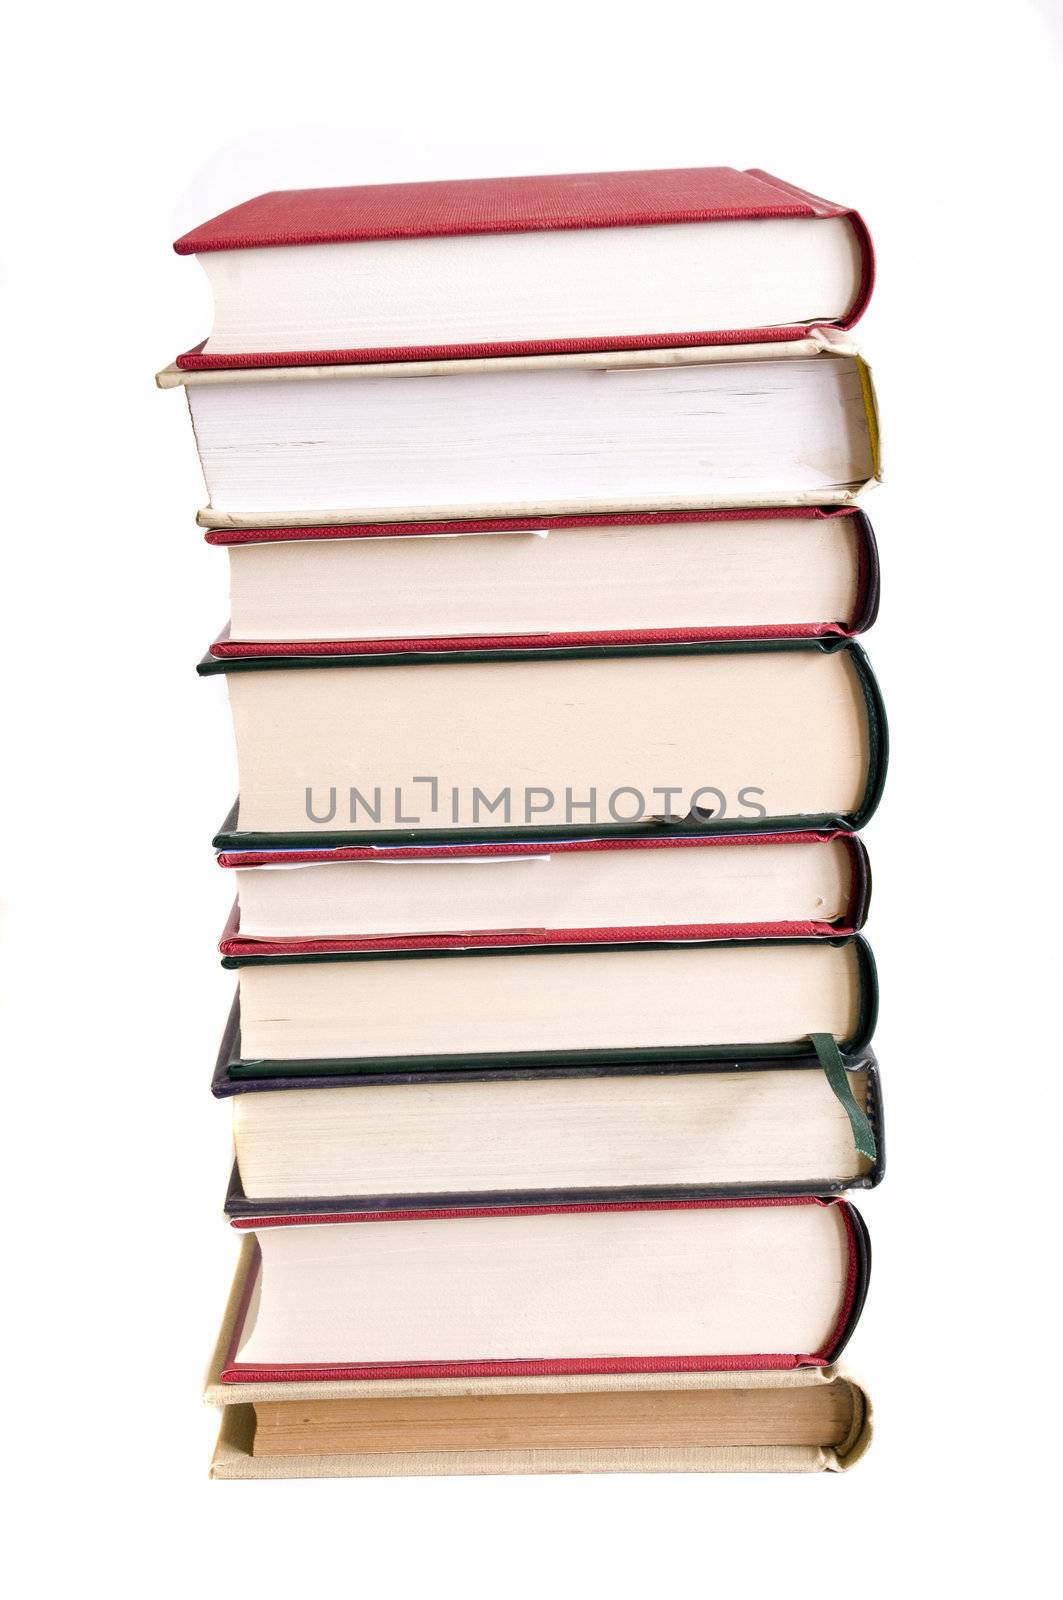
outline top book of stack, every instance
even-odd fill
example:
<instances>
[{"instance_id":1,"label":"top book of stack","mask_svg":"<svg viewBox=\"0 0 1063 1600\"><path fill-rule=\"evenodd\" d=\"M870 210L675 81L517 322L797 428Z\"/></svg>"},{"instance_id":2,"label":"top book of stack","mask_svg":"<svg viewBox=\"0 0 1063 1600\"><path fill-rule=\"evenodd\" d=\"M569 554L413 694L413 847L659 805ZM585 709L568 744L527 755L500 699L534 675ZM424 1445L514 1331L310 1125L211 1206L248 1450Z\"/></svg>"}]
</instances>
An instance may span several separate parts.
<instances>
[{"instance_id":1,"label":"top book of stack","mask_svg":"<svg viewBox=\"0 0 1063 1600\"><path fill-rule=\"evenodd\" d=\"M873 250L859 215L761 171L714 167L274 191L235 207L181 237L174 249L199 256L214 290L215 322L210 337L176 362L184 371L548 355L790 341L804 338L812 327L850 328L864 311L873 285Z\"/></svg>"}]
</instances>

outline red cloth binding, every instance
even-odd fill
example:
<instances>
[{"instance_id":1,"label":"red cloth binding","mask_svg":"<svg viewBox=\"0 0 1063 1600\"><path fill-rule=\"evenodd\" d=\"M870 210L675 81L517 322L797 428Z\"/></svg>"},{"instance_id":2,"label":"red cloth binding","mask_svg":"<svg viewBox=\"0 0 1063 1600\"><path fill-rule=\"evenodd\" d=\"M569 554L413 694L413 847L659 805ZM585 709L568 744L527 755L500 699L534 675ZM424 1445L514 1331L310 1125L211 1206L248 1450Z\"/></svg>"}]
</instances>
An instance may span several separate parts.
<instances>
[{"instance_id":1,"label":"red cloth binding","mask_svg":"<svg viewBox=\"0 0 1063 1600\"><path fill-rule=\"evenodd\" d=\"M696 628L682 628L536 634L470 635L407 639L300 641L232 641L222 635L211 644L210 652L216 659L243 659L287 657L407 654L428 652L449 653L489 650L557 649L704 642L738 642L746 640L830 638L851 638L853 630L837 622Z\"/></svg>"},{"instance_id":2,"label":"red cloth binding","mask_svg":"<svg viewBox=\"0 0 1063 1600\"><path fill-rule=\"evenodd\" d=\"M228 868L339 861L418 860L535 856L594 851L736 847L747 848L773 844L815 844L844 839L856 848L853 836L845 829L791 832L627 838L600 838L539 842L509 841L411 846L345 846L330 848L279 851L231 850L217 855L218 865Z\"/></svg>"},{"instance_id":3,"label":"red cloth binding","mask_svg":"<svg viewBox=\"0 0 1063 1600\"><path fill-rule=\"evenodd\" d=\"M793 217L828 218L852 214L850 209L819 197L755 168L702 167L365 185L267 192L227 211L180 237L173 246L177 254L345 242L606 228Z\"/></svg>"},{"instance_id":4,"label":"red cloth binding","mask_svg":"<svg viewBox=\"0 0 1063 1600\"><path fill-rule=\"evenodd\" d=\"M312 540L395 537L495 531L536 531L554 525L565 528L648 525L774 519L816 519L860 515L856 507L768 507L719 510L679 510L668 512L640 512L605 514L555 514L539 517L511 517L420 522L365 522L279 528L237 528L209 529L203 534L206 543L219 546Z\"/></svg>"},{"instance_id":5,"label":"red cloth binding","mask_svg":"<svg viewBox=\"0 0 1063 1600\"><path fill-rule=\"evenodd\" d=\"M282 955L340 955L348 953L381 954L394 951L419 951L559 947L603 944L620 945L645 942L703 943L717 941L839 937L856 931L848 924L813 921L762 923L658 925L569 929L518 929L369 937L309 938L277 940L238 937L231 919L218 947L222 956L249 958Z\"/></svg>"}]
</instances>

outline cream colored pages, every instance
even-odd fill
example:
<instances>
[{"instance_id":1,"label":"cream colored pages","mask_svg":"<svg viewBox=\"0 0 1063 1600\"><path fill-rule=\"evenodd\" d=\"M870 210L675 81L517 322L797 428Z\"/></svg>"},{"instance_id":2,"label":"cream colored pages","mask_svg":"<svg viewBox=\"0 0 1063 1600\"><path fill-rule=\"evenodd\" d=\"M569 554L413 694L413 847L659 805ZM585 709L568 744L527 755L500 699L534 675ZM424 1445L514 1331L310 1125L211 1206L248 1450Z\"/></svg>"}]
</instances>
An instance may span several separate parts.
<instances>
[{"instance_id":1,"label":"cream colored pages","mask_svg":"<svg viewBox=\"0 0 1063 1600\"><path fill-rule=\"evenodd\" d=\"M838 840L823 844L717 845L559 852L523 857L461 859L352 861L273 869L266 867L237 870L241 938L309 938L509 929L558 929L839 920L848 908L852 876L848 848Z\"/></svg>"},{"instance_id":2,"label":"cream colored pages","mask_svg":"<svg viewBox=\"0 0 1063 1600\"><path fill-rule=\"evenodd\" d=\"M820 1070L787 1070L542 1079L485 1083L419 1084L243 1094L233 1099L234 1134L241 1181L247 1198L451 1193L495 1191L838 1180L859 1175L869 1164L855 1152L849 1120ZM867 1074L855 1072L849 1080L859 1104L866 1100Z\"/></svg>"},{"instance_id":3,"label":"cream colored pages","mask_svg":"<svg viewBox=\"0 0 1063 1600\"><path fill-rule=\"evenodd\" d=\"M372 376L344 367L332 378L293 382L260 373L258 383L188 384L188 397L203 470L213 511L235 519L287 514L294 520L346 511L368 517L436 506L455 516L472 515L480 505L574 505L761 504L778 497L837 500L872 478L874 459L861 369L852 358L816 357L789 360L600 368L573 365L503 371L463 370L445 376Z\"/></svg>"},{"instance_id":4,"label":"cream colored pages","mask_svg":"<svg viewBox=\"0 0 1063 1600\"><path fill-rule=\"evenodd\" d=\"M264 1228L257 1233L262 1252L261 1293L248 1318L236 1360L249 1365L600 1357L634 1355L727 1355L814 1352L828 1344L842 1310L850 1256L845 1222L837 1206L814 1204L534 1214Z\"/></svg>"},{"instance_id":5,"label":"cream colored pages","mask_svg":"<svg viewBox=\"0 0 1063 1600\"><path fill-rule=\"evenodd\" d=\"M231 600L230 638L245 641L382 639L576 631L807 624L853 619L859 569L853 519L844 516L825 519L797 518L552 529L533 532L290 541L230 546Z\"/></svg>"},{"instance_id":6,"label":"cream colored pages","mask_svg":"<svg viewBox=\"0 0 1063 1600\"><path fill-rule=\"evenodd\" d=\"M796 944L675 946L663 949L572 950L548 952L246 965L240 969L241 1051L246 1058L270 1059L428 1056L521 1051L741 1045L797 1042L818 1031L846 1040L854 1037L861 1000L856 946L810 940Z\"/></svg>"},{"instance_id":7,"label":"cream colored pages","mask_svg":"<svg viewBox=\"0 0 1063 1600\"><path fill-rule=\"evenodd\" d=\"M863 262L849 219L782 218L747 221L345 243L203 253L198 258L208 275L215 300L214 328L204 350L210 355L608 337L642 331L651 335L803 324L840 319L856 297Z\"/></svg>"},{"instance_id":8,"label":"cream colored pages","mask_svg":"<svg viewBox=\"0 0 1063 1600\"><path fill-rule=\"evenodd\" d=\"M790 651L231 672L228 677L240 769L240 825L243 830L282 831L395 828L402 817L426 828L617 823L665 813L685 815L693 802L711 808L714 818L852 813L864 797L868 762L867 707L849 652Z\"/></svg>"}]
</instances>

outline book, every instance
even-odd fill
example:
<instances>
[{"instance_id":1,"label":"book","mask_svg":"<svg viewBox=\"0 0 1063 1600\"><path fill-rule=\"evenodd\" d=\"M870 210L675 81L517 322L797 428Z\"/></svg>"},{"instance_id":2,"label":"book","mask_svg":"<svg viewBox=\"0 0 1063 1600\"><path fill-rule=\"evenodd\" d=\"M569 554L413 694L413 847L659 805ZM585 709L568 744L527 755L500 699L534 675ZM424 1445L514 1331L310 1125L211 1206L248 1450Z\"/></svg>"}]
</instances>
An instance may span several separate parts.
<instances>
[{"instance_id":1,"label":"book","mask_svg":"<svg viewBox=\"0 0 1063 1600\"><path fill-rule=\"evenodd\" d=\"M235 1162L224 1209L229 1216L396 1209L413 1201L418 1207L646 1198L665 1199L752 1197L781 1193L829 1194L877 1185L884 1169L881 1098L876 1060L868 1048L854 1056L777 1058L750 1064L709 1059L651 1063L607 1060L591 1066L455 1066L449 1070L243 1078L229 1072L237 1050L238 1010L234 1006L211 1086L216 1097L232 1100Z\"/></svg>"},{"instance_id":2,"label":"book","mask_svg":"<svg viewBox=\"0 0 1063 1600\"><path fill-rule=\"evenodd\" d=\"M870 1442L873 1424L870 1401L860 1384L834 1364L762 1370L695 1370L537 1374L494 1373L472 1377L303 1378L222 1380L258 1257L254 1235L243 1235L237 1270L209 1369L205 1400L221 1412L220 1434L211 1472L216 1479L445 1474L670 1471L842 1471L859 1460ZM308 1439L288 1436L295 1449L279 1452L269 1447L284 1442L276 1435L258 1437L258 1427L282 1430L295 1413L280 1408L293 1407L323 1430L318 1451L305 1449ZM470 1429L483 1423L467 1402L481 1400L492 1407L493 1440L474 1444ZM601 1440L607 1426L611 1443L590 1445L586 1430ZM411 1405L439 1408L410 1415ZM605 1410L617 1401L624 1416ZM573 1425L585 1433L574 1443ZM849 1430L837 1438L848 1415Z\"/></svg>"},{"instance_id":3,"label":"book","mask_svg":"<svg viewBox=\"0 0 1063 1600\"><path fill-rule=\"evenodd\" d=\"M228 551L231 600L230 625L210 649L215 656L377 653L417 645L451 649L801 637L854 637L873 623L878 601L878 563L873 533L862 511L809 507L743 512L637 512L593 518L492 519L461 523L366 523L315 528L212 530L205 537Z\"/></svg>"},{"instance_id":4,"label":"book","mask_svg":"<svg viewBox=\"0 0 1063 1600\"><path fill-rule=\"evenodd\" d=\"M865 1391L832 1367L770 1374L771 1386L748 1387L751 1374L702 1373L703 1385L678 1391L641 1391L636 1398L571 1396L464 1399L288 1403L305 1421L284 1434L275 1427L280 1403L224 1405L210 1475L218 1480L611 1473L784 1473L846 1471L863 1456L872 1438L872 1411ZM336 1418L332 1405L358 1407L354 1421ZM734 1376L746 1380L744 1388L721 1382ZM489 1417L476 1409L479 1404L492 1408Z\"/></svg>"},{"instance_id":5,"label":"book","mask_svg":"<svg viewBox=\"0 0 1063 1600\"><path fill-rule=\"evenodd\" d=\"M209 526L256 527L370 521L408 521L739 507L846 504L879 475L878 436L874 396L868 369L846 336L823 329L796 343L458 361L188 372L172 366L158 375L162 387L184 385L210 502L199 518Z\"/></svg>"},{"instance_id":6,"label":"book","mask_svg":"<svg viewBox=\"0 0 1063 1600\"><path fill-rule=\"evenodd\" d=\"M877 1000L873 958L861 936L829 939L659 942L238 956L224 956L222 965L239 972L240 1055L228 1065L231 1077L348 1071L443 1069L462 1065L577 1064L616 1059L660 1060L812 1054L811 1035L831 1035L845 1052L856 1053L872 1041Z\"/></svg>"},{"instance_id":7,"label":"book","mask_svg":"<svg viewBox=\"0 0 1063 1600\"><path fill-rule=\"evenodd\" d=\"M864 653L854 642L792 641L475 653L440 656L428 651L378 656L203 658L201 674L226 674L236 736L240 784L238 829L223 829L225 846L238 831L244 844L380 843L509 835L510 829L559 838L661 826L654 819L692 817L708 833L861 826L875 808L884 776L888 744L882 704Z\"/></svg>"},{"instance_id":8,"label":"book","mask_svg":"<svg viewBox=\"0 0 1063 1600\"><path fill-rule=\"evenodd\" d=\"M271 192L239 205L177 239L175 251L198 256L214 294L214 324L208 340L178 360L184 369L571 351L785 337L818 322L847 327L862 313L871 292L874 260L868 230L856 214L764 172L713 168L515 177Z\"/></svg>"},{"instance_id":9,"label":"book","mask_svg":"<svg viewBox=\"0 0 1063 1600\"><path fill-rule=\"evenodd\" d=\"M688 834L627 839L604 837L543 844L502 839L472 844L343 847L299 850L222 851L216 859L236 879L237 899L220 944L222 955L329 953L360 949L468 947L477 944L554 944L654 938L830 937L859 930L865 919L871 892L867 853L857 835L837 829L819 832L764 834Z\"/></svg>"},{"instance_id":10,"label":"book","mask_svg":"<svg viewBox=\"0 0 1063 1600\"><path fill-rule=\"evenodd\" d=\"M843 1349L862 1309L870 1267L866 1229L852 1205L841 1199L783 1197L756 1201L707 1200L339 1213L233 1219L235 1230L254 1232L258 1248L220 1382L674 1371L787 1369L831 1364Z\"/></svg>"}]
</instances>

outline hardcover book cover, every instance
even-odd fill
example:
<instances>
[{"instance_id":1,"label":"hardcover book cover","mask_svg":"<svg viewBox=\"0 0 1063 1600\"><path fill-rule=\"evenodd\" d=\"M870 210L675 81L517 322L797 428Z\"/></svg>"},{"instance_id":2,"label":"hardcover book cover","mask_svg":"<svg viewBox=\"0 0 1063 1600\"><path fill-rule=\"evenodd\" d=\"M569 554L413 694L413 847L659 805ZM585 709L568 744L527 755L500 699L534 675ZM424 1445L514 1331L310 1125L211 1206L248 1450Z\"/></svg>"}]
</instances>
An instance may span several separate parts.
<instances>
[{"instance_id":1,"label":"hardcover book cover","mask_svg":"<svg viewBox=\"0 0 1063 1600\"><path fill-rule=\"evenodd\" d=\"M866 308L874 282L874 254L868 229L857 213L757 169L711 167L357 186L267 193L238 206L181 236L173 248L181 255L386 241L603 230L788 219L847 219L861 263L855 296L833 326L851 328ZM807 332L808 323L721 330L706 325L681 332L633 331L622 327L594 335L526 340L403 345L291 352L263 351L231 355L207 354L201 345L178 358L183 370L478 357L488 355L539 354L788 340Z\"/></svg>"},{"instance_id":2,"label":"hardcover book cover","mask_svg":"<svg viewBox=\"0 0 1063 1600\"><path fill-rule=\"evenodd\" d=\"M470 537L500 533L532 532L549 534L553 529L623 529L685 524L694 532L699 524L757 522L806 522L845 518L855 537L857 570L854 602L848 615L808 621L741 623L581 631L464 633L437 637L358 638L298 640L233 639L227 626L209 648L213 658L308 656L531 649L544 649L770 639L851 639L868 630L876 620L880 590L878 550L870 522L863 511L852 507L768 507L754 510L617 513L599 516L488 518L478 520L398 523L364 522L301 527L207 529L206 543L231 550L254 545L326 543L341 540L385 540ZM697 596L691 596L691 608L697 609Z\"/></svg>"},{"instance_id":3,"label":"hardcover book cover","mask_svg":"<svg viewBox=\"0 0 1063 1600\"><path fill-rule=\"evenodd\" d=\"M456 970L445 967L450 962L536 961L578 961L583 953L622 960L631 951L730 952L735 951L784 953L788 946L827 955L836 952L850 966L855 990L852 1036L832 1041L840 1055L859 1055L871 1045L878 1014L878 982L872 950L861 935L817 940L689 940L677 945L652 940L555 946L475 947L464 949L350 951L332 954L318 953L222 957L223 968L261 973L272 967L311 968L326 963L336 970L350 963L400 963L397 976L416 980L417 965L444 963L441 979L448 988ZM450 1072L464 1068L591 1066L621 1062L644 1064L678 1061L717 1061L754 1062L817 1058L824 1035L810 1035L788 1041L722 1045L614 1045L607 1048L548 1048L495 1050L426 1055L378 1054L331 1058L317 1057L245 1058L237 1053L228 1057L229 1078L327 1077L431 1071Z\"/></svg>"},{"instance_id":4,"label":"hardcover book cover","mask_svg":"<svg viewBox=\"0 0 1063 1600\"><path fill-rule=\"evenodd\" d=\"M221 1383L438 1378L460 1378L736 1371L780 1371L833 1365L843 1351L859 1319L867 1295L871 1266L870 1240L862 1217L848 1201L834 1197L787 1196L758 1199L601 1201L590 1203L418 1209L250 1216L231 1219L230 1226L237 1232L261 1233L277 1229L412 1228L423 1250L426 1228L440 1227L438 1250L456 1249L459 1261L465 1251L463 1223L484 1224L489 1232L509 1233L508 1222L524 1236L541 1231L541 1220L578 1217L593 1221L596 1237L622 1223L625 1213L722 1212L735 1208L747 1216L762 1207L766 1215L779 1208L833 1208L844 1239L844 1268L837 1313L821 1350L736 1350L726 1353L636 1353L571 1356L561 1352L523 1357L288 1362L241 1360L241 1349L251 1330L257 1335L262 1313L258 1300L262 1263L261 1248L251 1260L226 1359L219 1374ZM543 1246L532 1245L530 1260L539 1248L550 1248L544 1237ZM486 1239L485 1227L479 1226L475 1239Z\"/></svg>"},{"instance_id":5,"label":"hardcover book cover","mask_svg":"<svg viewBox=\"0 0 1063 1600\"><path fill-rule=\"evenodd\" d=\"M671 864L660 852L688 853L728 849L738 853L727 863L734 872L742 873L742 856L774 846L813 850L833 846L843 851L849 875L847 904L839 916L794 920L723 922L707 920L660 924L633 921L619 926L495 927L485 930L455 924L452 931L393 933L360 937L308 935L288 937L243 934L238 900L234 905L218 946L225 957L388 951L541 946L662 940L666 941L838 937L860 931L866 919L871 891L871 873L866 849L858 835L836 829L789 833L696 835L626 839L598 838L558 841L548 845L502 839L482 844L433 845L222 851L216 859L223 868L242 871L327 865L405 863L409 865L470 862L486 867L506 862L539 861L547 865L553 856L598 858L605 867L612 852L645 854Z\"/></svg>"},{"instance_id":6,"label":"hardcover book cover","mask_svg":"<svg viewBox=\"0 0 1063 1600\"><path fill-rule=\"evenodd\" d=\"M464 671L488 663L505 663L504 682L507 699L502 713L508 721L483 724L484 733L507 738L518 712L526 731L524 745L549 743L547 734L537 726L547 716L548 702L537 686L550 676L552 696L560 699L563 687L550 670L562 662L584 662L586 679L600 679L604 664L614 659L631 689L620 681L611 697L599 695L593 710L580 710L575 691L581 686L575 679L564 687L567 721L584 716L583 745L601 734L610 716L618 725L609 750L621 737L630 744L638 731L634 722L621 724L620 712L635 688L637 661L676 657L677 669L695 679L694 657L771 658L787 652L799 670L814 671L826 681L827 666L820 667L817 657L836 657L839 678L850 680L854 694L846 735L861 746L859 754L850 749L848 759L859 766L856 801L829 811L812 806L799 812L785 806L763 809L758 816L707 814L702 801L694 811L679 815L680 800L672 815L645 814L636 820L605 822L513 820L492 832L515 841L558 841L606 836L612 839L675 836L681 832L710 834L799 833L830 830L858 831L873 815L882 794L888 761L888 728L881 694L866 654L855 640L802 640L577 647L563 649L467 650L456 652L404 648L387 654L261 656L221 659L209 653L197 665L200 676L278 674L278 695L305 703L308 691L296 681L304 672L323 673L373 673L381 669L402 668L404 672L440 666L439 684L424 681L419 710L424 718L424 696L448 684L447 698L432 717L431 739L439 745L445 721L455 712L466 686ZM463 816L440 806L428 816L418 813L413 827L397 827L392 813L374 818L374 826L344 826L347 817L340 807L327 819L328 827L261 827L239 800L213 841L217 850L234 851L320 848L327 830L328 846L451 844L483 841L486 827L469 827ZM704 709L696 702L688 713L681 689L659 710L683 731ZM834 749L821 735L819 758L811 757L813 744L790 757L806 765L814 758L819 762L806 785L811 793ZM354 726L359 709L370 706L377 685L370 681L347 715L349 726ZM539 769L544 781L556 749L544 749ZM446 796L454 780L444 768L435 768L445 776L439 791ZM587 779L608 795L607 775ZM824 715L842 702L836 697L827 702L820 696ZM712 740L719 751L724 737L734 741L735 729ZM374 750L384 755L385 735L379 735ZM304 772L317 760L317 747L308 755ZM727 708L717 701L715 715L722 719ZM468 689L473 693L478 680L470 676ZM820 729L809 729L811 740ZM293 822L300 811L293 805ZM337 687L350 694L339 679ZM690 659L680 667L678 658Z\"/></svg>"}]
</instances>

